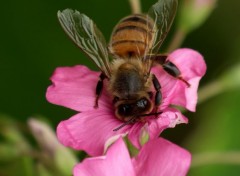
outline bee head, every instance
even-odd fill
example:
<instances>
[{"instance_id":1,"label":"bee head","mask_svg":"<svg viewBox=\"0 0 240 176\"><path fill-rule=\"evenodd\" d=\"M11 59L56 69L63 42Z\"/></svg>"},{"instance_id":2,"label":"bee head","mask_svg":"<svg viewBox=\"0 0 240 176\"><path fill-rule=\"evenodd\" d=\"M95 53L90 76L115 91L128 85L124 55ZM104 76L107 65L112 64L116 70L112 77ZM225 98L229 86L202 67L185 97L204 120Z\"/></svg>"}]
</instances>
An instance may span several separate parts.
<instances>
[{"instance_id":1,"label":"bee head","mask_svg":"<svg viewBox=\"0 0 240 176\"><path fill-rule=\"evenodd\" d=\"M116 107L115 113L116 115L120 120L127 121L133 117L134 116L136 116L150 113L151 112L153 107L152 102L148 97L141 97L141 98L134 101L135 100L120 100L116 103L115 107Z\"/></svg>"}]
</instances>

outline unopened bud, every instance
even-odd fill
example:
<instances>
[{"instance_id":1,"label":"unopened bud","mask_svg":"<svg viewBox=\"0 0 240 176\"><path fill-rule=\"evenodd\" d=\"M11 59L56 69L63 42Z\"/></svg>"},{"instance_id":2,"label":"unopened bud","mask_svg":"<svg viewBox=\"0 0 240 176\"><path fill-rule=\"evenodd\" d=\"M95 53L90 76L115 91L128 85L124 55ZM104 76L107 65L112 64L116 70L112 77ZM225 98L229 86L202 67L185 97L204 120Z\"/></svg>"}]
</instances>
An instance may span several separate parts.
<instances>
[{"instance_id":1,"label":"unopened bud","mask_svg":"<svg viewBox=\"0 0 240 176\"><path fill-rule=\"evenodd\" d=\"M180 10L179 17L179 24L180 28L186 32L189 32L195 29L201 25L209 16L214 9L216 5L216 1L218 0L183 0Z\"/></svg>"},{"instance_id":2,"label":"unopened bud","mask_svg":"<svg viewBox=\"0 0 240 176\"><path fill-rule=\"evenodd\" d=\"M33 134L33 135L45 154L51 159L53 163L63 175L66 175L70 173L73 167L77 162L77 158L76 157L71 150L65 147L61 144L58 141L53 130L45 123L36 119L31 118L28 122L28 123Z\"/></svg>"}]
</instances>

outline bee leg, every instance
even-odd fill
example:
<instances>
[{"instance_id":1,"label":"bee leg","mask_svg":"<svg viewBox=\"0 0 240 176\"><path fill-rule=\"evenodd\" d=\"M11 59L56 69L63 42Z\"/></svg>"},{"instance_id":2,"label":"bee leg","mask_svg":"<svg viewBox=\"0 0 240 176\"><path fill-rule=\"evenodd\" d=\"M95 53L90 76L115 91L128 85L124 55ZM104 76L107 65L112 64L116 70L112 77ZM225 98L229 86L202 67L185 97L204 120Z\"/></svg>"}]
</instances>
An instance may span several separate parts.
<instances>
[{"instance_id":1,"label":"bee leg","mask_svg":"<svg viewBox=\"0 0 240 176\"><path fill-rule=\"evenodd\" d=\"M181 77L181 73L179 69L178 69L176 65L171 62L167 60L168 55L164 54L159 54L157 55L147 55L146 57L152 60L153 62L153 64L158 64L162 65L163 69L169 74L174 77L182 81L189 87L190 87L190 85L186 80Z\"/></svg>"},{"instance_id":2,"label":"bee leg","mask_svg":"<svg viewBox=\"0 0 240 176\"><path fill-rule=\"evenodd\" d=\"M148 94L150 99L154 98L153 97L153 92L149 91Z\"/></svg>"},{"instance_id":3,"label":"bee leg","mask_svg":"<svg viewBox=\"0 0 240 176\"><path fill-rule=\"evenodd\" d=\"M104 73L101 73L99 77L99 80L96 87L96 95L94 108L98 108L98 100L102 92L103 86L103 81L106 77Z\"/></svg>"},{"instance_id":4,"label":"bee leg","mask_svg":"<svg viewBox=\"0 0 240 176\"><path fill-rule=\"evenodd\" d=\"M117 103L118 100L119 102L119 97L115 97L117 96L114 97L112 103L113 101L113 104Z\"/></svg>"},{"instance_id":5,"label":"bee leg","mask_svg":"<svg viewBox=\"0 0 240 176\"><path fill-rule=\"evenodd\" d=\"M152 60L153 64L156 64L154 65L158 64L162 65L166 62L168 55L164 54L158 54L156 55L146 55L146 59L148 59Z\"/></svg>"},{"instance_id":6,"label":"bee leg","mask_svg":"<svg viewBox=\"0 0 240 176\"><path fill-rule=\"evenodd\" d=\"M160 90L161 88L161 86L156 76L153 74L152 76L152 80L154 87L156 91L155 98L155 110L154 110L156 114L157 117L157 114L158 108L161 103L162 99L162 94Z\"/></svg>"},{"instance_id":7,"label":"bee leg","mask_svg":"<svg viewBox=\"0 0 240 176\"><path fill-rule=\"evenodd\" d=\"M169 61L165 62L162 66L165 71L172 76L182 81L189 87L190 87L190 85L186 80L181 77L181 73L179 69L178 69L176 65Z\"/></svg>"}]
</instances>

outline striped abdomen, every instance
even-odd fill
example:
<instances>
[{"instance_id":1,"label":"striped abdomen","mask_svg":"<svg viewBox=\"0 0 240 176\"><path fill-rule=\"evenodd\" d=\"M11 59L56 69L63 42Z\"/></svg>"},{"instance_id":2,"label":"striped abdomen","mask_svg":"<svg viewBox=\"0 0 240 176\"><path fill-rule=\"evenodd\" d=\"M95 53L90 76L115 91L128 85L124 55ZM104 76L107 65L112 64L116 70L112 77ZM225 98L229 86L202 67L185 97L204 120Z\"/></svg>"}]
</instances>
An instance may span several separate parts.
<instances>
[{"instance_id":1,"label":"striped abdomen","mask_svg":"<svg viewBox=\"0 0 240 176\"><path fill-rule=\"evenodd\" d=\"M116 26L113 31L110 43L110 48L112 53L122 58L129 57L140 57L147 53L149 49L152 46L153 42L154 35L153 30L154 32L153 25L154 27L153 20L148 18L144 15L131 15L124 18L116 25Z\"/></svg>"}]
</instances>

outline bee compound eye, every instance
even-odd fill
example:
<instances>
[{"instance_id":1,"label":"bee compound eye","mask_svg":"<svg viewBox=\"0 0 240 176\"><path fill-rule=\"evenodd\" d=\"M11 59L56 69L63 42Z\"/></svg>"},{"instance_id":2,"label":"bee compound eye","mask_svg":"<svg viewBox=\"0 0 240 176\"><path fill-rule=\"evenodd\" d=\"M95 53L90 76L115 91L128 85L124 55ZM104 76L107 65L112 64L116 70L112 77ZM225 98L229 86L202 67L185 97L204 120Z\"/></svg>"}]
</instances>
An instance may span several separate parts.
<instances>
[{"instance_id":1,"label":"bee compound eye","mask_svg":"<svg viewBox=\"0 0 240 176\"><path fill-rule=\"evenodd\" d=\"M144 99L140 99L137 103L137 106L141 108L145 108L148 104L148 103L147 99L143 98Z\"/></svg>"},{"instance_id":2,"label":"bee compound eye","mask_svg":"<svg viewBox=\"0 0 240 176\"><path fill-rule=\"evenodd\" d=\"M124 105L120 105L119 108L119 114L124 115L126 115L130 113L131 111L131 106L127 104L122 104Z\"/></svg>"},{"instance_id":3,"label":"bee compound eye","mask_svg":"<svg viewBox=\"0 0 240 176\"><path fill-rule=\"evenodd\" d=\"M143 99L143 104L146 106L148 103L149 102L145 99Z\"/></svg>"}]
</instances>

